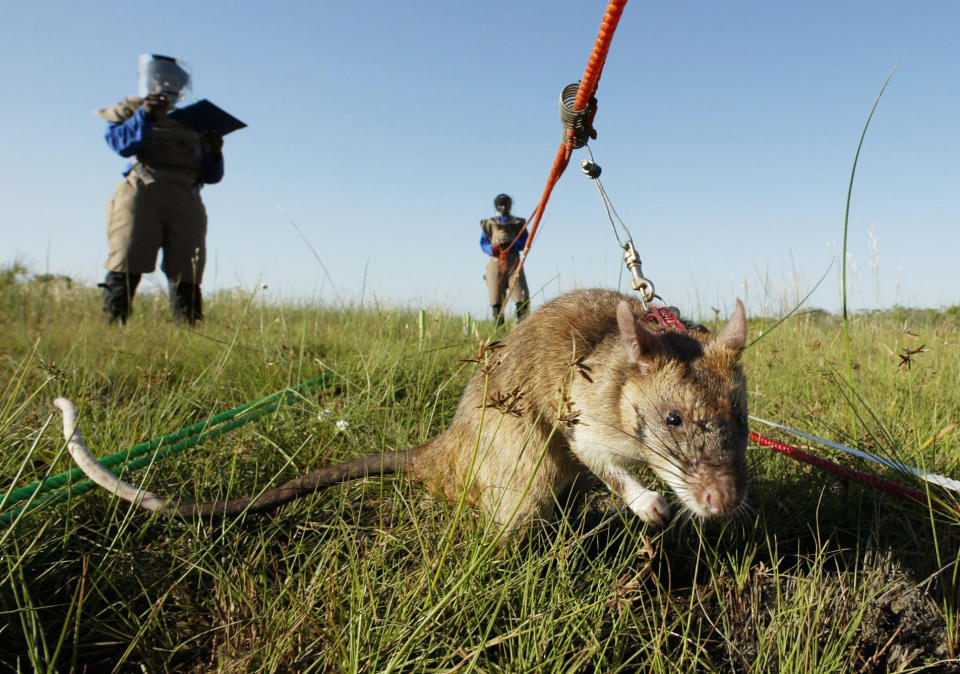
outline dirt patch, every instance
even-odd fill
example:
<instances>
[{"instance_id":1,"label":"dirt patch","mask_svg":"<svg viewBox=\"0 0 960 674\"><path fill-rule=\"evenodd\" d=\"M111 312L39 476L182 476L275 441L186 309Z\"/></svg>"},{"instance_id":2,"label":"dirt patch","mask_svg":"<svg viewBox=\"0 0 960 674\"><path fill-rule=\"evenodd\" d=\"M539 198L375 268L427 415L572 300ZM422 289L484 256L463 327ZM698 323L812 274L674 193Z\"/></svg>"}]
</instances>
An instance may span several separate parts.
<instances>
[{"instance_id":1,"label":"dirt patch","mask_svg":"<svg viewBox=\"0 0 960 674\"><path fill-rule=\"evenodd\" d=\"M861 629L861 640L855 655L862 662L862 672L897 672L923 665L928 666L922 671L960 672L960 662L949 662L945 621L940 611L932 599L914 583L908 582L904 576L889 579L891 586L873 602L865 613Z\"/></svg>"}]
</instances>

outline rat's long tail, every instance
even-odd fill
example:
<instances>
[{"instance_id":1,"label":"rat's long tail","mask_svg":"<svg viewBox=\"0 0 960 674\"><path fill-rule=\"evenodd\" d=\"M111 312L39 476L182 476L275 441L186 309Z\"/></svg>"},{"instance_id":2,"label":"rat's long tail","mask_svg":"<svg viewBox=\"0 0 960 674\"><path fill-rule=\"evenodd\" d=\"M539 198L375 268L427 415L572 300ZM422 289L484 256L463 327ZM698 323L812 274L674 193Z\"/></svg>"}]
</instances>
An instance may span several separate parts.
<instances>
[{"instance_id":1,"label":"rat's long tail","mask_svg":"<svg viewBox=\"0 0 960 674\"><path fill-rule=\"evenodd\" d=\"M324 487L363 477L400 472L409 467L420 448L368 455L324 468L289 481L255 496L201 503L174 503L169 499L141 489L119 479L100 464L86 446L77 427L77 411L72 402L62 396L53 402L62 411L64 436L68 443L68 450L76 463L93 482L121 498L149 510L174 514L187 518L204 518L236 515L246 512L262 512L279 506Z\"/></svg>"}]
</instances>

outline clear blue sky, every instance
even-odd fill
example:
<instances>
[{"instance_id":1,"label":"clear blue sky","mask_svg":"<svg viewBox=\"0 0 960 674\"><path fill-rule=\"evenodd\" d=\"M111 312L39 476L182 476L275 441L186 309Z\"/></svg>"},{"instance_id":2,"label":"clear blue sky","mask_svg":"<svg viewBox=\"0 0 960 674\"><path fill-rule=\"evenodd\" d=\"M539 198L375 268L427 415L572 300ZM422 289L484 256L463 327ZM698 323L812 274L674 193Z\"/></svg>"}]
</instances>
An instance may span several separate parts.
<instances>
[{"instance_id":1,"label":"clear blue sky","mask_svg":"<svg viewBox=\"0 0 960 674\"><path fill-rule=\"evenodd\" d=\"M267 297L328 301L373 301L487 314L479 225L499 191L512 194L517 215L528 216L540 194L561 135L556 102L563 86L581 77L605 7L604 1L371 2L176 2L158 3L22 2L6 7L0 29L0 81L5 86L0 121L4 159L0 168L0 265L22 260L37 272L65 273L91 284L101 279L106 252L104 206L125 163L102 142L103 122L91 112L135 93L137 54L154 51L187 60L194 68L194 96L212 100L250 125L225 139L226 178L203 191L209 217L207 290L268 284ZM631 229L647 274L667 301L691 312L728 311L737 295L746 298L751 311L774 310L810 287L839 255L848 181L859 135L878 90L895 64L900 64L869 128L854 183L850 225L852 307L900 304L935 307L960 303L960 15L958 2L643 2L634 0L626 6L600 84L594 150L606 189ZM526 266L535 305L576 286L629 287L596 188L577 169L582 149L555 191ZM837 263L810 304L832 310L840 308ZM289 221L293 219L316 250L330 278ZM163 282L158 271L144 285L149 290Z\"/></svg>"}]
</instances>

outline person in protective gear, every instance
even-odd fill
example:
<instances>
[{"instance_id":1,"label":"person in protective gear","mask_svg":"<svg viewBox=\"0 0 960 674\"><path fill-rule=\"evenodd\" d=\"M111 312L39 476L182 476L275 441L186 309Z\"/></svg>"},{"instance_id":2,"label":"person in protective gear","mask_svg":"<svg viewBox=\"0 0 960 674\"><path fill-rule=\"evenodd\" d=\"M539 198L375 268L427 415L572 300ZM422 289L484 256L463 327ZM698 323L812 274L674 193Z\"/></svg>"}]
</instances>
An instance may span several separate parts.
<instances>
[{"instance_id":1,"label":"person in protective gear","mask_svg":"<svg viewBox=\"0 0 960 674\"><path fill-rule=\"evenodd\" d=\"M503 323L503 306L511 278L516 276L512 297L515 303L517 320L522 320L527 313L529 305L529 293L523 269L519 265L519 254L526 242L528 233L525 227L525 219L511 215L512 200L507 194L498 194L493 201L498 215L481 220L482 235L480 241L480 247L490 258L487 265L485 276L493 315L499 326Z\"/></svg>"},{"instance_id":2,"label":"person in protective gear","mask_svg":"<svg viewBox=\"0 0 960 674\"><path fill-rule=\"evenodd\" d=\"M159 55L144 55L141 59L139 96L127 98L113 106L96 112L109 123L104 137L109 146L121 156L133 158L107 207L107 229L109 256L105 266L107 274L102 284L104 309L110 321L125 323L131 313L133 297L142 274L154 271L158 252L163 251L161 267L169 282L171 305L175 319L193 324L203 318L200 288L205 262L206 213L199 194L202 185L220 182L223 175L222 136L214 132L199 132L176 121L168 115L174 102L181 99L191 80L183 62Z\"/></svg>"}]
</instances>

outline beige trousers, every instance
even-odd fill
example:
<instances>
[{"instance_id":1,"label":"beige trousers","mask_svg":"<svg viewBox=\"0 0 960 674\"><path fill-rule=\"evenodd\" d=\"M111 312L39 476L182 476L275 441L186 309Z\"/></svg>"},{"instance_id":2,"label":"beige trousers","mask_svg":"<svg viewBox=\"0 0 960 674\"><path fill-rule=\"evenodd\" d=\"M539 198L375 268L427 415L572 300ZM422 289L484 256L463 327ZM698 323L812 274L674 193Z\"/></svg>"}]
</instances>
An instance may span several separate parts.
<instances>
[{"instance_id":1,"label":"beige trousers","mask_svg":"<svg viewBox=\"0 0 960 674\"><path fill-rule=\"evenodd\" d=\"M498 256L491 256L488 262L485 275L491 306L502 305L507 293L511 272L517 265L519 261L519 254L511 250L506 261L507 273L501 273L499 260ZM529 293L523 269L521 269L513 290L512 298L515 303L523 303L529 301Z\"/></svg>"},{"instance_id":2,"label":"beige trousers","mask_svg":"<svg viewBox=\"0 0 960 674\"><path fill-rule=\"evenodd\" d=\"M197 186L161 180L146 184L132 177L128 180L118 183L113 197L107 203L107 230L109 257L104 266L108 271L141 274L155 271L158 251L163 250L161 269L169 279L200 285L205 262L206 213Z\"/></svg>"}]
</instances>

